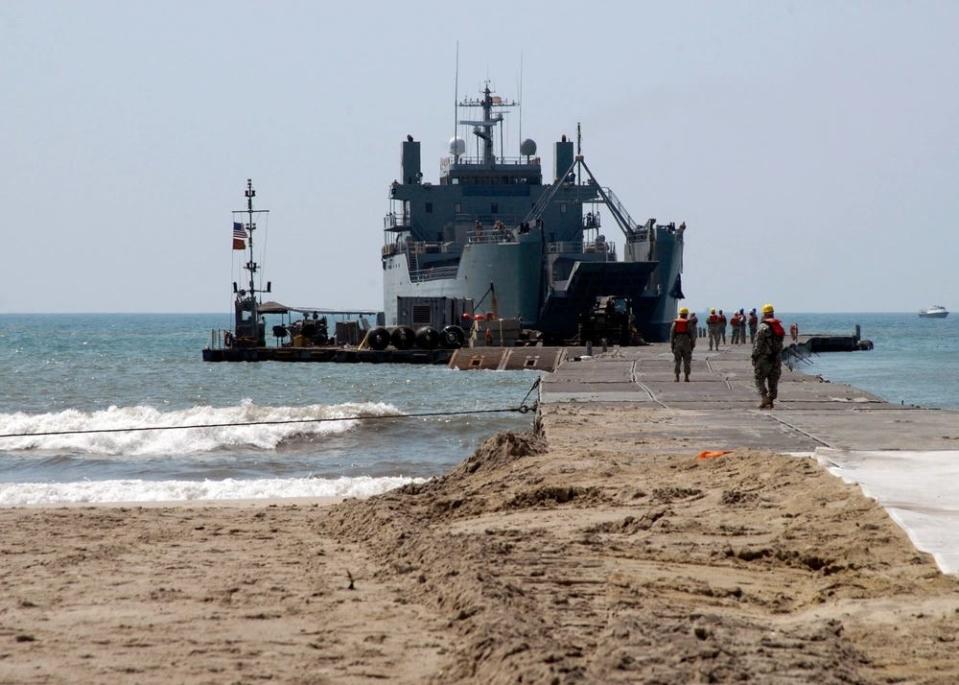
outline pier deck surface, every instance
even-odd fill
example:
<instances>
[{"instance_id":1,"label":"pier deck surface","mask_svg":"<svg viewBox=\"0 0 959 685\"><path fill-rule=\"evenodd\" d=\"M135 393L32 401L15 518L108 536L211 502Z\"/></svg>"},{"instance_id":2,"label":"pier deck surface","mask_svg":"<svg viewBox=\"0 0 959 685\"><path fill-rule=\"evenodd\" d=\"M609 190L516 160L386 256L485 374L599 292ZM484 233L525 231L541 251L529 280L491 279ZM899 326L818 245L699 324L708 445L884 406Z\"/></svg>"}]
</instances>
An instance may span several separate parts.
<instances>
[{"instance_id":1,"label":"pier deck surface","mask_svg":"<svg viewBox=\"0 0 959 685\"><path fill-rule=\"evenodd\" d=\"M672 447L693 450L753 447L788 452L806 452L822 446L848 450L959 450L959 412L894 404L845 383L825 382L817 376L789 370L784 366L775 410L759 410L750 357L751 345L725 346L719 351L708 351L701 342L693 354L691 383L673 381L673 356L666 344L616 349L576 362L572 354L555 372L543 378L542 398L546 423L568 403L588 404L596 419L608 424L605 443L613 445L626 440L632 450L643 447L636 442L637 422L642 421L642 439L652 448Z\"/></svg>"}]
</instances>

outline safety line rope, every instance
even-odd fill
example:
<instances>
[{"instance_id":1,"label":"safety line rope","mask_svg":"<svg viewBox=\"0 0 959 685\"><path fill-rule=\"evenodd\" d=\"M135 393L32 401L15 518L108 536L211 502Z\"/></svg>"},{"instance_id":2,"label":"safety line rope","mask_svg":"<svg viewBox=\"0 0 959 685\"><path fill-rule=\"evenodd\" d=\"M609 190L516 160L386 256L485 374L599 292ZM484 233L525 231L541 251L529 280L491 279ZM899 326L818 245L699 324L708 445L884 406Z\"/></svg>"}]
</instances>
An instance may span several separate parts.
<instances>
[{"instance_id":1,"label":"safety line rope","mask_svg":"<svg viewBox=\"0 0 959 685\"><path fill-rule=\"evenodd\" d=\"M53 436L148 431L251 426L314 423L357 420L364 421L394 419L440 417L444 417L515 412L525 414L538 408L538 402L527 404L529 398L541 381L537 379L518 406L511 407L440 412L425 412L369 416L359 415L340 417L334 417L237 422L160 426L149 426L118 428L0 434L0 438L11 438Z\"/></svg>"}]
</instances>

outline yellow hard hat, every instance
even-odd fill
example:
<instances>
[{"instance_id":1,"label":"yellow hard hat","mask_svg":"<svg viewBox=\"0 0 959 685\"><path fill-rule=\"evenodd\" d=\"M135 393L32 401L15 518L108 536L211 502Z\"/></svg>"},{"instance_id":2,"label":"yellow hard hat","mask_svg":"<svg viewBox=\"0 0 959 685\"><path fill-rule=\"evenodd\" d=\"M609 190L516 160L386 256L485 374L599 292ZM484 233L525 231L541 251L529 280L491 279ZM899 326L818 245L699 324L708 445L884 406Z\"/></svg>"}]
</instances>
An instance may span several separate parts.
<instances>
[{"instance_id":1,"label":"yellow hard hat","mask_svg":"<svg viewBox=\"0 0 959 685\"><path fill-rule=\"evenodd\" d=\"M711 308L710 313L712 314L716 314L716 310L715 308Z\"/></svg>"},{"instance_id":2,"label":"yellow hard hat","mask_svg":"<svg viewBox=\"0 0 959 685\"><path fill-rule=\"evenodd\" d=\"M679 314L682 315L690 313L687 307L681 307L679 310Z\"/></svg>"},{"instance_id":3,"label":"yellow hard hat","mask_svg":"<svg viewBox=\"0 0 959 685\"><path fill-rule=\"evenodd\" d=\"M762 313L765 314L771 313L775 310L772 304L767 303L762 306Z\"/></svg>"}]
</instances>

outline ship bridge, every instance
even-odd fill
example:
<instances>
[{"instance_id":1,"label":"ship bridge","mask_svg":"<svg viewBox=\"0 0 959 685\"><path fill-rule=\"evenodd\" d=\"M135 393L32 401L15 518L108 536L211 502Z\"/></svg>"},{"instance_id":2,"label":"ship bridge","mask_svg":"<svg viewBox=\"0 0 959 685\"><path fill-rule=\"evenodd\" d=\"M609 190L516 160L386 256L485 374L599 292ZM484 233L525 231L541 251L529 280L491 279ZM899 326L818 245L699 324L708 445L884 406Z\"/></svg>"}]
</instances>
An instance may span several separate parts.
<instances>
[{"instance_id":1,"label":"ship bridge","mask_svg":"<svg viewBox=\"0 0 959 685\"><path fill-rule=\"evenodd\" d=\"M540 158L531 156L521 157L500 157L490 164L481 157L451 156L442 159L440 165L440 185L508 185L512 184L533 185L542 185L542 170Z\"/></svg>"}]
</instances>

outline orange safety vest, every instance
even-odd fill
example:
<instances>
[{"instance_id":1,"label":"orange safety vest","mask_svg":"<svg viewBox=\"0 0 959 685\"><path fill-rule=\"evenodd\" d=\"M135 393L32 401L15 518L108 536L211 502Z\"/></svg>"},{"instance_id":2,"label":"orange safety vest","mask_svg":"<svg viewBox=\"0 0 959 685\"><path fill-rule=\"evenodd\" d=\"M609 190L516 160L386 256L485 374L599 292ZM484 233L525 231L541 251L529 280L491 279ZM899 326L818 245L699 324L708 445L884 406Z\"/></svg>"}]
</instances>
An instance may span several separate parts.
<instances>
[{"instance_id":1,"label":"orange safety vest","mask_svg":"<svg viewBox=\"0 0 959 685\"><path fill-rule=\"evenodd\" d=\"M689 320L682 318L678 318L674 320L674 332L677 334L690 334L689 325Z\"/></svg>"},{"instance_id":2,"label":"orange safety vest","mask_svg":"<svg viewBox=\"0 0 959 685\"><path fill-rule=\"evenodd\" d=\"M714 314L713 314L708 317L708 323L714 325L719 323L720 319L718 315Z\"/></svg>"},{"instance_id":3,"label":"orange safety vest","mask_svg":"<svg viewBox=\"0 0 959 685\"><path fill-rule=\"evenodd\" d=\"M771 329L773 333L776 337L782 338L785 336L785 332L781 324L780 320L773 318L764 318L763 323L767 324Z\"/></svg>"}]
</instances>

